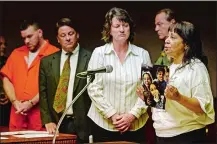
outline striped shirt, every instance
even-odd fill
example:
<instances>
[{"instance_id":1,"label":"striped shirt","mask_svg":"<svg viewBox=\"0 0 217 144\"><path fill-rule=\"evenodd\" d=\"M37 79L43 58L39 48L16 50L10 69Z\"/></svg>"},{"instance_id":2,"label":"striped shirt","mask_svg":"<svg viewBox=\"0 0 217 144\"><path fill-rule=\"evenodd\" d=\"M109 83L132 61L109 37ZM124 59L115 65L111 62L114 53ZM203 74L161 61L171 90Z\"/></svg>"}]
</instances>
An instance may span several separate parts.
<instances>
[{"instance_id":1,"label":"striped shirt","mask_svg":"<svg viewBox=\"0 0 217 144\"><path fill-rule=\"evenodd\" d=\"M137 118L132 124L130 130L134 131L142 127L146 122L148 118L148 114L146 113L147 107L141 99L137 96L136 91L137 87L141 82L140 78L141 76L141 65L146 64L152 66L150 58L148 51L129 43L128 49L125 60L121 63L113 47L113 43L108 43L103 46L99 47L94 50L88 66L88 70L100 68L107 65L112 65L113 69L112 73L99 73L95 75L95 80L89 85L88 89L88 93L92 101L92 103L88 115L97 125L109 131L117 131L109 118L116 113L118 114L129 113L133 114Z\"/></svg>"}]
</instances>

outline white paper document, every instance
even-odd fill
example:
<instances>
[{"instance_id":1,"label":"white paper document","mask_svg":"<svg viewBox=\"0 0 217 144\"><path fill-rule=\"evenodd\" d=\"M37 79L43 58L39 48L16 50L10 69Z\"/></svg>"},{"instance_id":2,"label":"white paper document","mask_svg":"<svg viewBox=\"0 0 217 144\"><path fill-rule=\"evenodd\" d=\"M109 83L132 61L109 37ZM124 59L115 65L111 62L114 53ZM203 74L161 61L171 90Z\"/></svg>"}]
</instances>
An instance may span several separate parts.
<instances>
[{"instance_id":1,"label":"white paper document","mask_svg":"<svg viewBox=\"0 0 217 144\"><path fill-rule=\"evenodd\" d=\"M1 134L2 136L7 135L16 135L29 134L50 134L46 131L34 131L28 130L30 131L19 131L5 132L1 132Z\"/></svg>"},{"instance_id":2,"label":"white paper document","mask_svg":"<svg viewBox=\"0 0 217 144\"><path fill-rule=\"evenodd\" d=\"M22 138L31 138L46 137L52 137L55 135L53 134L49 134L49 132L45 131L33 131L30 130L26 131L19 131L7 132L3 132L2 131L1 136L13 135L11 136Z\"/></svg>"},{"instance_id":3,"label":"white paper document","mask_svg":"<svg viewBox=\"0 0 217 144\"><path fill-rule=\"evenodd\" d=\"M0 140L9 139L6 137L0 137Z\"/></svg>"},{"instance_id":4,"label":"white paper document","mask_svg":"<svg viewBox=\"0 0 217 144\"><path fill-rule=\"evenodd\" d=\"M5 132L1 132L1 134L2 136L7 135L18 135L31 134L50 134L46 131L33 131L30 130L26 131L17 131Z\"/></svg>"}]
</instances>

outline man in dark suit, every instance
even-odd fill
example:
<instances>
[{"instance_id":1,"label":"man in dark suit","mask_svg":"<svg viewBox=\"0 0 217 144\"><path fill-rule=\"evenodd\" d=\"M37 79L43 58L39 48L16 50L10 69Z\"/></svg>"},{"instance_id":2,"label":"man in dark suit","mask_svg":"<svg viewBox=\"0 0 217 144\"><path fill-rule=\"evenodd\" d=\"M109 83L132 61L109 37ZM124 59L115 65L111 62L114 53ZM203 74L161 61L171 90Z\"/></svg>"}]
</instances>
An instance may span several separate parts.
<instances>
[{"instance_id":1,"label":"man in dark suit","mask_svg":"<svg viewBox=\"0 0 217 144\"><path fill-rule=\"evenodd\" d=\"M66 103L65 107L67 108L70 104L72 100L81 90L86 84L87 80L76 77L76 74L80 72L86 71L90 57L91 57L91 53L84 49L80 47L78 42L79 36L76 26L69 18L62 18L56 23L57 39L62 48L62 50L46 57L41 60L40 66L39 81L40 81L39 86L40 107L41 115L42 122L46 129L50 133L54 133L56 129L56 126L60 118L64 111L58 112L54 107L54 103L57 91L60 84L61 75L64 69L65 65L64 63L68 60L70 61L70 75L67 91ZM84 143L88 142L88 138L90 130L89 127L89 119L87 115L91 102L87 93L87 91L85 91L74 104L72 108L70 108L61 125L59 131L62 133L76 134L78 137L77 139L78 143ZM67 55L68 53L72 53L72 55Z\"/></svg>"}]
</instances>

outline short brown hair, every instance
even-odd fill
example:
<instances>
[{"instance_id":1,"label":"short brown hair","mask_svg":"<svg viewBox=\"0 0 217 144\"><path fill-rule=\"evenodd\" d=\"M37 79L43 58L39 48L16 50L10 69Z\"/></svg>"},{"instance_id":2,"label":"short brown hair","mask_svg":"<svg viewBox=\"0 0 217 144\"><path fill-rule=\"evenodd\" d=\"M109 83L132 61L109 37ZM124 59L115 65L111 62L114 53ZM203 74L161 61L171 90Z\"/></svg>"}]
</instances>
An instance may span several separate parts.
<instances>
[{"instance_id":1,"label":"short brown hair","mask_svg":"<svg viewBox=\"0 0 217 144\"><path fill-rule=\"evenodd\" d=\"M56 34L58 34L58 31L60 27L64 26L68 26L72 28L77 32L78 28L77 24L69 18L61 18L56 24Z\"/></svg>"},{"instance_id":2,"label":"short brown hair","mask_svg":"<svg viewBox=\"0 0 217 144\"><path fill-rule=\"evenodd\" d=\"M166 17L167 21L171 21L173 18L176 22L177 20L176 21L177 17L176 18L175 13L172 9L166 8L164 9L162 9L158 11L156 15L160 14L161 13L165 13L167 18Z\"/></svg>"},{"instance_id":3,"label":"short brown hair","mask_svg":"<svg viewBox=\"0 0 217 144\"><path fill-rule=\"evenodd\" d=\"M34 20L28 20L30 19L26 20L22 20L24 21L20 24L20 29L21 31L26 30L29 26L33 26L35 29L36 30L40 29L39 23Z\"/></svg>"},{"instance_id":4,"label":"short brown hair","mask_svg":"<svg viewBox=\"0 0 217 144\"><path fill-rule=\"evenodd\" d=\"M135 32L134 33L135 25L131 17L126 10L119 8L114 7L114 8L111 9L106 13L105 18L105 22L103 27L102 36L102 40L103 40L107 43L111 42L112 40L112 36L110 34L110 30L112 23L112 21L113 17L117 17L118 20L128 23L130 27L130 35L128 39L128 41L132 42L134 38Z\"/></svg>"}]
</instances>

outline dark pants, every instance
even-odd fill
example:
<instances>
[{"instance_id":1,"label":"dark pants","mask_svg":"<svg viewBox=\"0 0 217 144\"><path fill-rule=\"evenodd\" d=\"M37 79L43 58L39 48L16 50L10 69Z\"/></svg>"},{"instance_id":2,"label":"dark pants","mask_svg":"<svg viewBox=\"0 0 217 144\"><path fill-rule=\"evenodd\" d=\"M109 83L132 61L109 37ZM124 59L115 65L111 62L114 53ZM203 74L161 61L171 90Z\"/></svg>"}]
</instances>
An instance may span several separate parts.
<instances>
[{"instance_id":1,"label":"dark pants","mask_svg":"<svg viewBox=\"0 0 217 144\"><path fill-rule=\"evenodd\" d=\"M92 132L91 132L93 136L93 141L96 142L101 142L118 141L125 141L138 143L143 144L145 143L145 133L144 135L145 130L145 126L140 129L136 131L128 131L122 134L119 132L108 131L100 127L93 122L91 122L91 128Z\"/></svg>"},{"instance_id":2,"label":"dark pants","mask_svg":"<svg viewBox=\"0 0 217 144\"><path fill-rule=\"evenodd\" d=\"M77 134L75 125L74 120L74 118L70 116L66 116L63 120L59 129L59 132L62 133L69 134L73 134L77 136L77 144L80 144L87 143L89 142L81 139L80 139L78 135Z\"/></svg>"},{"instance_id":3,"label":"dark pants","mask_svg":"<svg viewBox=\"0 0 217 144\"><path fill-rule=\"evenodd\" d=\"M9 101L7 104L1 105L0 103L0 118L1 116L0 121L0 126L7 126L8 128L9 124L10 116L11 103Z\"/></svg>"},{"instance_id":4,"label":"dark pants","mask_svg":"<svg viewBox=\"0 0 217 144\"><path fill-rule=\"evenodd\" d=\"M206 142L205 143L206 135L206 129L204 128L196 130L186 133L176 136L167 138L163 137L157 137L157 144L205 144Z\"/></svg>"},{"instance_id":5,"label":"dark pants","mask_svg":"<svg viewBox=\"0 0 217 144\"><path fill-rule=\"evenodd\" d=\"M0 126L7 126L7 127L9 126L10 116L11 104L10 100L6 98L5 94L3 92L2 81L0 81Z\"/></svg>"}]
</instances>

